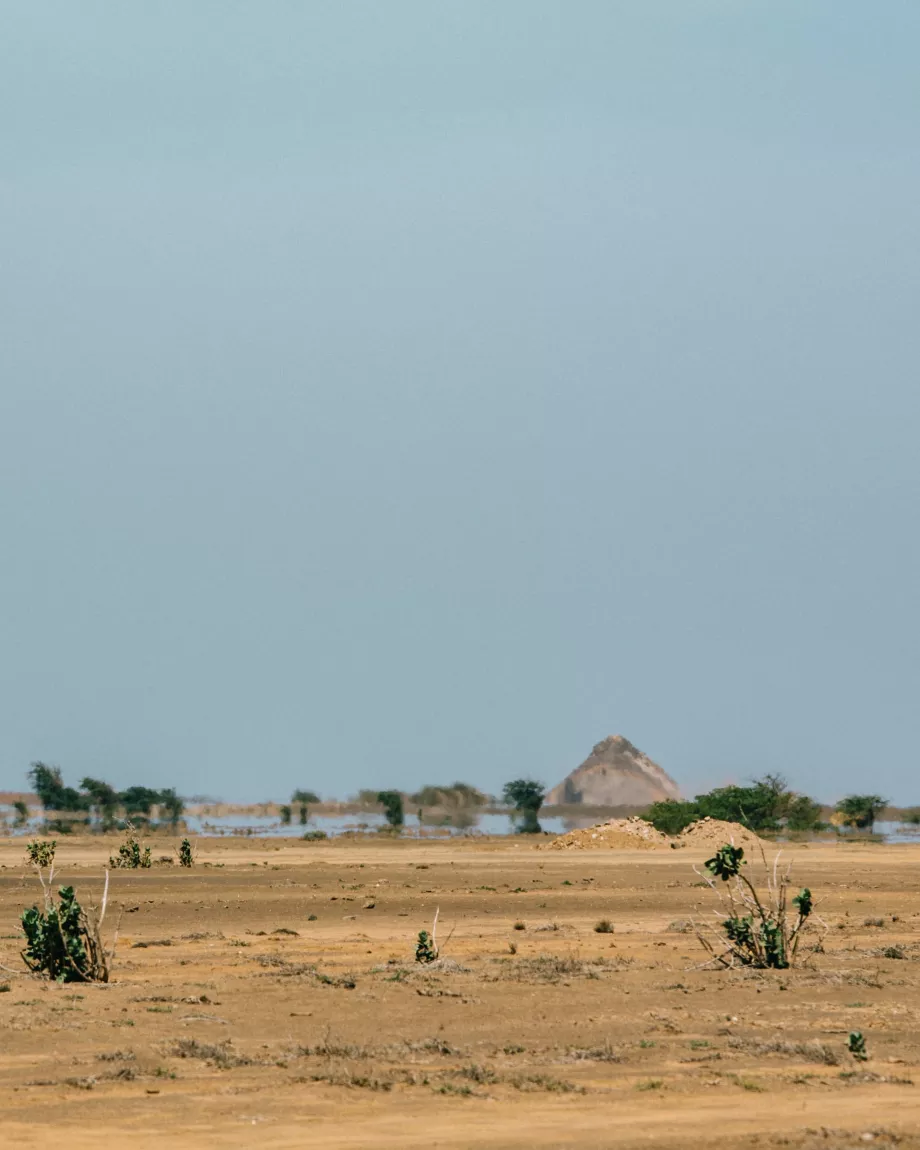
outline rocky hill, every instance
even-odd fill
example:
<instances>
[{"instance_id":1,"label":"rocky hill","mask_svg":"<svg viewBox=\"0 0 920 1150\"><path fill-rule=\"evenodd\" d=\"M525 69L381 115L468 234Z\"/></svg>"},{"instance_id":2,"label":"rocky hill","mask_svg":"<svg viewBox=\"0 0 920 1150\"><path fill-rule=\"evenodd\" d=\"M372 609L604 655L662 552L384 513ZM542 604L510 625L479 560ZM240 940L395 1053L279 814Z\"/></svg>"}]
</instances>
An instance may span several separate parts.
<instances>
[{"instance_id":1,"label":"rocky hill","mask_svg":"<svg viewBox=\"0 0 920 1150\"><path fill-rule=\"evenodd\" d=\"M679 788L672 778L659 766L621 735L613 735L597 744L587 759L546 795L545 804L582 804L602 806L638 806L664 799L680 798Z\"/></svg>"}]
</instances>

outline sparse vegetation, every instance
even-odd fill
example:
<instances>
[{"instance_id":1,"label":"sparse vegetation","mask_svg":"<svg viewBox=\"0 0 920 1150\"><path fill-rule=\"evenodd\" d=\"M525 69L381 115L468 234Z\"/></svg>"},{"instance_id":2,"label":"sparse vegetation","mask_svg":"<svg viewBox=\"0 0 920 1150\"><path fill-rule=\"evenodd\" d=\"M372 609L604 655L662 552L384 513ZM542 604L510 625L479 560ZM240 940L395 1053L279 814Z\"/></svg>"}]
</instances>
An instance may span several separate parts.
<instances>
[{"instance_id":1,"label":"sparse vegetation","mask_svg":"<svg viewBox=\"0 0 920 1150\"><path fill-rule=\"evenodd\" d=\"M309 814L309 804L314 804L319 802L319 796L312 791L301 789L296 789L291 796L291 806L297 806L299 809L299 820L301 825L307 825Z\"/></svg>"},{"instance_id":2,"label":"sparse vegetation","mask_svg":"<svg viewBox=\"0 0 920 1150\"><path fill-rule=\"evenodd\" d=\"M594 929L595 932L601 934L610 934L614 933L614 925L607 919L601 919L595 924Z\"/></svg>"},{"instance_id":3,"label":"sparse vegetation","mask_svg":"<svg viewBox=\"0 0 920 1150\"><path fill-rule=\"evenodd\" d=\"M179 864L181 867L190 868L194 865L194 856L191 841L187 838L183 838L178 851Z\"/></svg>"},{"instance_id":4,"label":"sparse vegetation","mask_svg":"<svg viewBox=\"0 0 920 1150\"><path fill-rule=\"evenodd\" d=\"M784 969L795 964L801 939L813 914L813 901L810 889L804 888L790 900L796 911L790 913L787 904L790 872L778 873L775 864L772 873L767 872L763 897L742 869L747 865L743 848L725 844L704 864L711 877L707 882L722 900L722 890L715 885L718 878L724 886L727 909L718 922L727 946L718 951L706 934L699 930L696 935L715 963L727 967L738 964L754 967Z\"/></svg>"},{"instance_id":5,"label":"sparse vegetation","mask_svg":"<svg viewBox=\"0 0 920 1150\"><path fill-rule=\"evenodd\" d=\"M856 1061L867 1061L869 1057L866 1048L865 1038L860 1031L852 1031L848 1037L848 1051Z\"/></svg>"},{"instance_id":6,"label":"sparse vegetation","mask_svg":"<svg viewBox=\"0 0 920 1150\"><path fill-rule=\"evenodd\" d=\"M756 832L773 832L783 829L803 831L820 828L821 805L809 797L790 790L784 776L777 774L766 774L746 787L731 785L698 795L691 801L665 800L652 804L644 813L644 817L663 833L677 835L693 822L705 817L739 823Z\"/></svg>"},{"instance_id":7,"label":"sparse vegetation","mask_svg":"<svg viewBox=\"0 0 920 1150\"><path fill-rule=\"evenodd\" d=\"M114 869L149 869L152 865L150 846L142 847L136 835L134 826L128 821L125 828L126 834L125 840L119 845L116 855L109 858L109 865Z\"/></svg>"},{"instance_id":8,"label":"sparse vegetation","mask_svg":"<svg viewBox=\"0 0 920 1150\"><path fill-rule=\"evenodd\" d=\"M108 872L106 872L101 908L85 910L78 901L73 887L60 887L56 899L53 891L55 843L29 843L28 852L36 871L43 895L43 908L34 906L22 912L21 923L26 942L22 955L23 961L31 972L59 982L108 982L110 963L114 955L114 942L111 951L105 949L101 933L107 908L108 890Z\"/></svg>"}]
</instances>

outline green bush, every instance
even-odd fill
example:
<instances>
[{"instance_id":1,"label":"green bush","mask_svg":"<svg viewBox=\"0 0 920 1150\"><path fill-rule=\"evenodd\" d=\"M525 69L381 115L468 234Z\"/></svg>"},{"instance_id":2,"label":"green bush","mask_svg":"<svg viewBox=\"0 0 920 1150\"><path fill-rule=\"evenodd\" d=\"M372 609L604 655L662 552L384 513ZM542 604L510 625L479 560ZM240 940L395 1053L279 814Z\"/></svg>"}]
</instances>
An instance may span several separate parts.
<instances>
[{"instance_id":1,"label":"green bush","mask_svg":"<svg viewBox=\"0 0 920 1150\"><path fill-rule=\"evenodd\" d=\"M183 838L178 851L179 863L180 867L191 868L194 864L194 857L191 844L189 838Z\"/></svg>"},{"instance_id":2,"label":"green bush","mask_svg":"<svg viewBox=\"0 0 920 1150\"><path fill-rule=\"evenodd\" d=\"M428 964L434 961L438 958L438 952L434 944L432 936L425 930L420 930L418 937L415 954L415 961L419 963Z\"/></svg>"},{"instance_id":3,"label":"green bush","mask_svg":"<svg viewBox=\"0 0 920 1150\"><path fill-rule=\"evenodd\" d=\"M117 854L109 858L109 865L114 869L146 869L152 866L150 846L146 846L142 848L134 832L134 828L129 822L126 826L126 837L124 842L119 846Z\"/></svg>"},{"instance_id":4,"label":"green bush","mask_svg":"<svg viewBox=\"0 0 920 1150\"><path fill-rule=\"evenodd\" d=\"M29 863L39 868L49 867L53 865L56 849L56 840L45 841L39 840L33 840L27 844L26 849Z\"/></svg>"},{"instance_id":5,"label":"green bush","mask_svg":"<svg viewBox=\"0 0 920 1150\"><path fill-rule=\"evenodd\" d=\"M653 804L644 812L643 817L662 833L674 836L680 834L683 830L701 817L698 806L694 802L674 800L663 800Z\"/></svg>"}]
</instances>

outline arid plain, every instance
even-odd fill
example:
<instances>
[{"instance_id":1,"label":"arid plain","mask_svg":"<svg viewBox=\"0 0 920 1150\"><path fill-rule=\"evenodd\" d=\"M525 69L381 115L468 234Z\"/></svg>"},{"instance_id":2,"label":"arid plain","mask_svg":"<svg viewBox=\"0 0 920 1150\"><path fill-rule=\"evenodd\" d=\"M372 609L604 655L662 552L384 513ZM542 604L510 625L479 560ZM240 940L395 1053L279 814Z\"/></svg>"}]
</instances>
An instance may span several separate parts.
<instances>
[{"instance_id":1,"label":"arid plain","mask_svg":"<svg viewBox=\"0 0 920 1150\"><path fill-rule=\"evenodd\" d=\"M329 841L200 839L192 870L162 864L148 871L113 872L109 926L124 911L109 985L51 985L21 974L19 913L41 893L19 838L0 841L0 978L0 1081L4 1146L250 1147L563 1147L920 1146L920 903L916 847L878 844L798 845L783 850L828 926L822 951L794 972L698 969L705 953L681 925L714 910L714 897L694 872L706 855L688 850L539 850L525 839L420 841L367 837ZM59 839L57 881L75 884L84 903L97 893L112 842L98 838ZM415 939L438 909L443 960L428 969L414 962ZM870 1058L857 1064L846 1051L849 1031L863 1031ZM152 838L154 857L171 853L176 840ZM614 933L593 929L606 918Z\"/></svg>"}]
</instances>

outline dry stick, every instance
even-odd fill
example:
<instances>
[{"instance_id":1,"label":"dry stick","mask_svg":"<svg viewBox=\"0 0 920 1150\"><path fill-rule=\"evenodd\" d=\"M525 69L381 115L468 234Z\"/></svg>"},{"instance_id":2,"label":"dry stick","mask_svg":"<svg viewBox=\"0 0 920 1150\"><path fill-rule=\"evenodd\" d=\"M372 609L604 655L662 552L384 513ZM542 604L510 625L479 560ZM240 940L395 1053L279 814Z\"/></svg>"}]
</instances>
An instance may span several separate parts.
<instances>
[{"instance_id":1,"label":"dry stick","mask_svg":"<svg viewBox=\"0 0 920 1150\"><path fill-rule=\"evenodd\" d=\"M436 956L439 954L436 941L436 930L439 913L439 908L437 906L433 922L432 931L432 947Z\"/></svg>"}]
</instances>

